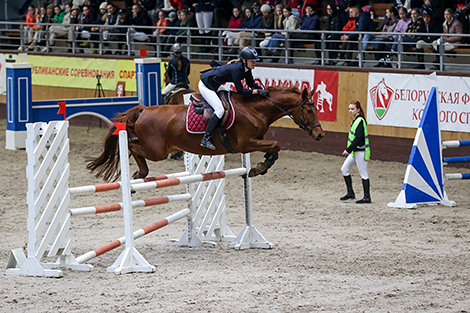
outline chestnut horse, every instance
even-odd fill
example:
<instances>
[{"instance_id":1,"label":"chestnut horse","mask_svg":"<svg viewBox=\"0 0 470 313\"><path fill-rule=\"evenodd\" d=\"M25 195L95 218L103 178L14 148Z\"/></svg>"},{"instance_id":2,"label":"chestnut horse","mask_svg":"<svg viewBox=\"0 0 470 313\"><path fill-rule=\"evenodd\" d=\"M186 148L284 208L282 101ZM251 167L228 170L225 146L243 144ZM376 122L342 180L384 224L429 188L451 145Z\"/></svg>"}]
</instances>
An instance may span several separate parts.
<instances>
[{"instance_id":1,"label":"chestnut horse","mask_svg":"<svg viewBox=\"0 0 470 313\"><path fill-rule=\"evenodd\" d=\"M273 122L286 115L293 119L293 121L316 141L321 140L325 135L317 117L315 104L311 100L314 91L308 92L305 88L302 92L296 87L268 87L268 96L232 94L232 102L235 108L236 119L232 127L226 131L234 153L248 153L256 151L266 152L264 162L251 169L249 173L250 177L265 173L274 163L281 148L277 141L262 139ZM153 161L165 160L169 153L180 150L203 155L219 155L229 153L218 136L214 136L213 140L216 150L210 150L199 146L203 135L190 134L186 131L185 124L187 105L171 105L169 106L137 106L117 116L115 122L125 122L129 137L129 149L136 161L139 169L132 177L137 178L143 178L147 176L149 171L147 166L146 159ZM118 136L113 136L114 127L112 127L105 138L104 150L99 157L91 159L87 168L98 177L102 176L107 181L116 179L120 176L118 150Z\"/></svg>"}]
</instances>

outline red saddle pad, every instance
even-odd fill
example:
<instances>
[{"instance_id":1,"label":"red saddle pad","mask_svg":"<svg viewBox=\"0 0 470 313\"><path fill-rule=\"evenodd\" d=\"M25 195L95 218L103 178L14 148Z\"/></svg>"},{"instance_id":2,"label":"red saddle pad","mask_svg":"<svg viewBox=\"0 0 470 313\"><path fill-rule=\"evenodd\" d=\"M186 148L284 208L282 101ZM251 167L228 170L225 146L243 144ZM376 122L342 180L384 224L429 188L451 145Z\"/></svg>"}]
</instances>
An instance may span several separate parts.
<instances>
[{"instance_id":1,"label":"red saddle pad","mask_svg":"<svg viewBox=\"0 0 470 313\"><path fill-rule=\"evenodd\" d=\"M186 117L186 129L188 133L195 134L204 134L207 124L204 120L203 114L198 114L194 112L193 105L194 105L192 100L188 106ZM235 120L235 113L234 106L230 102L231 106L230 114L224 126L227 130L232 127ZM229 101L231 102L231 97L229 97Z\"/></svg>"}]
</instances>

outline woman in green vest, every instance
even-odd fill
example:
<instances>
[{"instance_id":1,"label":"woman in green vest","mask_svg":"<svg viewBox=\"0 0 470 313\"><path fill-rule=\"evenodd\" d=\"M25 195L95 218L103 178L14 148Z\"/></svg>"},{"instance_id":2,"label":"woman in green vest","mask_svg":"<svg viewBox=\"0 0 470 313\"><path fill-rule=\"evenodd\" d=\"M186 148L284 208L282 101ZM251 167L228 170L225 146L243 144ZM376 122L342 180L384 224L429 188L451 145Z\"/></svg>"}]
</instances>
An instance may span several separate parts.
<instances>
[{"instance_id":1,"label":"woman in green vest","mask_svg":"<svg viewBox=\"0 0 470 313\"><path fill-rule=\"evenodd\" d=\"M359 101L352 101L349 105L349 113L354 119L351 126L348 137L347 148L343 151L342 155L347 157L342 166L341 169L347 188L347 194L339 199L342 200L355 199L355 194L353 190L350 170L353 164L356 163L360 176L361 175L364 193L364 197L360 200L356 201L356 203L371 203L370 190L370 183L367 169L368 161L370 157L370 149L367 128L367 124L364 116L364 112Z\"/></svg>"}]
</instances>

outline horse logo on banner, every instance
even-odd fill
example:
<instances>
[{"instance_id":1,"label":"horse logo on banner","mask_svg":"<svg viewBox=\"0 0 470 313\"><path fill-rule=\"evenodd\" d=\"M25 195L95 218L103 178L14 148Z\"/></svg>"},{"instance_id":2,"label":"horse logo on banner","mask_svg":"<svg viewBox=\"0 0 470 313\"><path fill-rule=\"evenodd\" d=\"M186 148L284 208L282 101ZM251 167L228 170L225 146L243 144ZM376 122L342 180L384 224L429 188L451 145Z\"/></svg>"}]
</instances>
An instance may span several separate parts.
<instances>
[{"instance_id":1,"label":"horse logo on banner","mask_svg":"<svg viewBox=\"0 0 470 313\"><path fill-rule=\"evenodd\" d=\"M394 92L392 88L386 85L385 80L386 79L382 79L378 84L370 89L369 92L375 114L379 120L382 120L385 116L389 109L390 105L392 101Z\"/></svg>"},{"instance_id":2,"label":"horse logo on banner","mask_svg":"<svg viewBox=\"0 0 470 313\"><path fill-rule=\"evenodd\" d=\"M321 82L317 87L315 93L316 95L317 93L317 101L316 105L318 110L319 108L319 112L324 112L324 108L325 102L329 105L329 111L332 111L333 97L331 93L326 90L327 86L326 85L322 80Z\"/></svg>"}]
</instances>

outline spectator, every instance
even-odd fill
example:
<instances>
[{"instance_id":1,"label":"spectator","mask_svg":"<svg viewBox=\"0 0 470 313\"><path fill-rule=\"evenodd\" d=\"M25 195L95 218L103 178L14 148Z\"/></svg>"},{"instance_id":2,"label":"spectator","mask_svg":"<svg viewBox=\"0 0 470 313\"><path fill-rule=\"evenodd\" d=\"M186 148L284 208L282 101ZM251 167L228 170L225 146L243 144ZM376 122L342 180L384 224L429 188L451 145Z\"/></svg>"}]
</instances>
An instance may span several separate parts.
<instances>
[{"instance_id":1,"label":"spectator","mask_svg":"<svg viewBox=\"0 0 470 313\"><path fill-rule=\"evenodd\" d=\"M193 0L193 6L195 10L196 22L199 29L199 34L202 35L210 36L211 29L214 12L214 5L215 5L214 1L198 0ZM200 48L201 52L209 52L211 43L211 38L204 37L203 40L203 45L206 45Z\"/></svg>"},{"instance_id":2,"label":"spectator","mask_svg":"<svg viewBox=\"0 0 470 313\"><path fill-rule=\"evenodd\" d=\"M37 26L37 22L38 16L35 6L31 4L28 8L28 11L26 15L26 23L27 23L24 29L25 36L27 33L28 39L28 45L32 43L33 42L34 30Z\"/></svg>"},{"instance_id":3,"label":"spectator","mask_svg":"<svg viewBox=\"0 0 470 313\"><path fill-rule=\"evenodd\" d=\"M252 29L250 30L261 29L263 26L263 16L260 11L260 7L258 2L254 2L252 7L251 14L247 14L245 10L246 18L246 24L242 23L241 27L244 27L246 25L245 29ZM250 32L246 31L244 32L240 32L238 36L240 41L238 41L240 49L242 49L245 47L251 46L251 40L255 37L262 36L257 32Z\"/></svg>"},{"instance_id":4,"label":"spectator","mask_svg":"<svg viewBox=\"0 0 470 313\"><path fill-rule=\"evenodd\" d=\"M321 58L321 43L314 41L320 39L319 34L309 33L305 33L301 31L315 31L320 30L320 22L317 14L315 13L313 4L308 4L304 6L305 10L305 13L302 19L302 23L300 28L301 32L291 33L289 38L294 40L292 40L291 48L303 46L305 43L312 42L315 46L315 50L316 58L319 59ZM313 64L319 64L322 62L318 60ZM291 50L292 56L294 51L295 50Z\"/></svg>"},{"instance_id":5,"label":"spectator","mask_svg":"<svg viewBox=\"0 0 470 313\"><path fill-rule=\"evenodd\" d=\"M175 38L179 30L177 29L166 29L163 34L164 36L161 41L162 44L164 44L163 50L168 51L170 51L170 47L171 48L173 43L175 43ZM173 11L169 13L168 18L168 22L167 26L172 27L179 27L180 25L180 21L177 17L177 13Z\"/></svg>"},{"instance_id":6,"label":"spectator","mask_svg":"<svg viewBox=\"0 0 470 313\"><path fill-rule=\"evenodd\" d=\"M105 27L103 27L104 32L103 33L103 38L104 40L108 40L108 35L110 35L109 28L111 28L119 24L120 13L117 9L112 3L108 3L106 9L107 7L107 14L105 24L104 22ZM128 13L124 20L126 20L129 18ZM112 29L116 30L116 27Z\"/></svg>"},{"instance_id":7,"label":"spectator","mask_svg":"<svg viewBox=\"0 0 470 313\"><path fill-rule=\"evenodd\" d=\"M313 11L315 12L317 8L317 0L304 0L301 6L300 7L299 11L300 17L304 17L306 13L306 10L307 6L311 6Z\"/></svg>"},{"instance_id":8,"label":"spectator","mask_svg":"<svg viewBox=\"0 0 470 313\"><path fill-rule=\"evenodd\" d=\"M76 25L80 23L82 16L82 15L78 6L73 6L70 13L70 23L71 25ZM69 48L67 52L71 52L72 43L76 38L80 39L80 33L77 34L76 29L78 29L74 26L69 27L68 38L67 44Z\"/></svg>"},{"instance_id":9,"label":"spectator","mask_svg":"<svg viewBox=\"0 0 470 313\"><path fill-rule=\"evenodd\" d=\"M55 42L55 38L58 37L63 36L68 34L70 29L70 18L71 8L70 4L65 4L65 14L61 16L62 12L60 12L60 7L56 6L54 7L54 11L56 14L53 19L55 25L52 25L49 29L49 45L54 47ZM45 47L40 51L47 52L49 48ZM59 20L63 22L59 23Z\"/></svg>"},{"instance_id":10,"label":"spectator","mask_svg":"<svg viewBox=\"0 0 470 313\"><path fill-rule=\"evenodd\" d=\"M452 9L448 8L444 11L445 22L442 24L443 29L443 33L448 34L463 34L463 26L459 20L454 17L454 13ZM442 43L440 38L433 42L433 47L435 51L439 51L439 46L444 44L444 50L447 51L453 50L462 44L462 36L443 36L444 41Z\"/></svg>"},{"instance_id":11,"label":"spectator","mask_svg":"<svg viewBox=\"0 0 470 313\"><path fill-rule=\"evenodd\" d=\"M274 17L272 13L271 14L271 9L269 5L265 4L263 4L261 8L262 20L262 25L261 29L264 29L269 30L274 28ZM263 41L266 41L266 37L272 38L271 37L272 33L265 31L261 31L257 33L257 37L263 38ZM261 46L261 41L260 43L260 48Z\"/></svg>"},{"instance_id":12,"label":"spectator","mask_svg":"<svg viewBox=\"0 0 470 313\"><path fill-rule=\"evenodd\" d=\"M162 10L158 12L158 15L159 19L156 24L157 28L153 33L153 36L156 37L160 34L161 35L165 32L165 28L161 28L167 26L169 21L165 12L165 11ZM152 41L153 43L153 40ZM155 41L156 43L156 40Z\"/></svg>"},{"instance_id":13,"label":"spectator","mask_svg":"<svg viewBox=\"0 0 470 313\"><path fill-rule=\"evenodd\" d=\"M420 37L416 44L418 64L417 69L425 69L424 62L424 47L432 47L432 42L439 37L431 34L439 33L441 28L436 22L432 20L431 12L423 10L422 15L422 24L419 30L423 33L429 34L425 36L420 36Z\"/></svg>"},{"instance_id":14,"label":"spectator","mask_svg":"<svg viewBox=\"0 0 470 313\"><path fill-rule=\"evenodd\" d=\"M350 18L354 24L354 33L350 34L345 34L340 37L341 41L343 41L342 50L346 52L343 53L343 58L350 60L352 59L352 50L357 50L357 41L360 33L366 31L374 31L375 27L373 22L370 16L369 12L363 12L359 6L354 6L349 10ZM344 65L347 66L352 66L357 65L357 61L346 61Z\"/></svg>"},{"instance_id":15,"label":"spectator","mask_svg":"<svg viewBox=\"0 0 470 313\"><path fill-rule=\"evenodd\" d=\"M41 6L40 11L38 15L37 22L37 27L32 29L32 31L34 31L33 39L32 43L28 46L28 50L31 51L35 50L38 45L40 45L45 34L45 30L46 24L52 23L53 15L53 5L49 5L46 10L45 6Z\"/></svg>"},{"instance_id":16,"label":"spectator","mask_svg":"<svg viewBox=\"0 0 470 313\"><path fill-rule=\"evenodd\" d=\"M61 7L57 5L55 6L54 7L54 12L53 23L58 24L63 24L63 20L66 14L70 13L70 11L67 12L66 10L62 11ZM65 8L66 8L68 4L70 9L71 9L70 3L66 4Z\"/></svg>"},{"instance_id":17,"label":"spectator","mask_svg":"<svg viewBox=\"0 0 470 313\"><path fill-rule=\"evenodd\" d=\"M300 19L296 16L292 14L292 7L285 7L283 10L283 14L285 18L283 22L284 30L298 30L300 27ZM285 39L287 33L285 32L280 34L277 33L273 35L267 46L269 50L267 52L268 55L281 55L277 48L281 45L281 40Z\"/></svg>"},{"instance_id":18,"label":"spectator","mask_svg":"<svg viewBox=\"0 0 470 313\"><path fill-rule=\"evenodd\" d=\"M193 16L185 10L180 10L179 13L179 19L181 20L180 25L181 29L177 31L175 38L175 42L177 42L181 43L186 42L186 40L190 31L185 28L192 27L196 27L195 22Z\"/></svg>"},{"instance_id":19,"label":"spectator","mask_svg":"<svg viewBox=\"0 0 470 313\"><path fill-rule=\"evenodd\" d=\"M229 29L238 29L240 26L242 22L242 18L241 11L240 7L234 7L232 11L232 15L228 26ZM238 31L234 30L233 31L229 30L222 32L223 37L224 36L225 36L224 45L230 48L233 44L238 35Z\"/></svg>"},{"instance_id":20,"label":"spectator","mask_svg":"<svg viewBox=\"0 0 470 313\"><path fill-rule=\"evenodd\" d=\"M97 24L103 24L106 22L107 16L107 7L108 3L106 2L102 2L99 7L99 11L97 15L97 21L96 19ZM97 27L96 29L92 29L92 31L98 31Z\"/></svg>"},{"instance_id":21,"label":"spectator","mask_svg":"<svg viewBox=\"0 0 470 313\"><path fill-rule=\"evenodd\" d=\"M81 30L80 35L82 39L87 40L81 44L79 45L82 47L90 47L90 39L94 41L99 40L98 35L94 34L92 39L91 28L91 26L85 26L87 25L96 24L96 17L89 7L85 5L82 9L82 17L80 22L81 26L76 28L78 29L76 30Z\"/></svg>"},{"instance_id":22,"label":"spectator","mask_svg":"<svg viewBox=\"0 0 470 313\"><path fill-rule=\"evenodd\" d=\"M150 19L146 11L142 9L139 4L134 4L132 7L132 11L131 22L132 28L130 28L130 37L131 51L134 51L134 41L138 41L143 42L149 41L149 35L152 31L150 27L152 24Z\"/></svg>"},{"instance_id":23,"label":"spectator","mask_svg":"<svg viewBox=\"0 0 470 313\"><path fill-rule=\"evenodd\" d=\"M328 3L326 7L327 15L328 13L325 24L325 29L328 31L341 31L343 28L343 21L337 8L337 6L332 3ZM340 56L338 52L339 50L339 46L340 34L330 33L327 32L326 39L327 40L326 44L326 48L329 54L328 55L329 59L326 63L326 65L335 65L336 63L335 59L339 59Z\"/></svg>"},{"instance_id":24,"label":"spectator","mask_svg":"<svg viewBox=\"0 0 470 313\"><path fill-rule=\"evenodd\" d=\"M107 12L106 8L108 4L106 3L108 2L102 2L99 7L99 11L95 19L95 24L103 24L106 22L107 18ZM92 27L91 30L91 32L99 32L100 27Z\"/></svg>"},{"instance_id":25,"label":"spectator","mask_svg":"<svg viewBox=\"0 0 470 313\"><path fill-rule=\"evenodd\" d=\"M386 10L386 17L382 28L382 32L386 32L390 33L393 32L399 20L398 11L394 6L392 6ZM391 44L393 41L393 35L376 35L373 39L370 46L374 47L377 51L391 51ZM385 57L380 57L384 54L375 53L375 59L380 62L373 67L385 67L386 63L385 62Z\"/></svg>"},{"instance_id":26,"label":"spectator","mask_svg":"<svg viewBox=\"0 0 470 313\"><path fill-rule=\"evenodd\" d=\"M244 15L241 22L239 27L241 30L245 29L249 29L250 26L252 21L251 19L253 12L251 8L248 7L244 9ZM239 45L241 40L243 40L243 37L248 36L251 38L251 34L242 31L242 32L237 33L237 37L236 38L233 42L232 48L230 48L227 52L227 53L231 54L235 54L239 51L237 50L239 49L235 48L235 45Z\"/></svg>"},{"instance_id":27,"label":"spectator","mask_svg":"<svg viewBox=\"0 0 470 313\"><path fill-rule=\"evenodd\" d=\"M395 33L400 33L400 32L404 33L408 29L408 25L411 21L411 18L409 17L407 9L403 7L401 7L398 11L398 12L400 19L397 24L393 31ZM391 54L387 54L384 59L385 60L381 60L377 66L380 64L382 65L379 67L387 67L391 68L393 59ZM394 42L396 40L398 36L394 34L393 38Z\"/></svg>"},{"instance_id":28,"label":"spectator","mask_svg":"<svg viewBox=\"0 0 470 313\"><path fill-rule=\"evenodd\" d=\"M402 7L398 10L398 14L400 19L397 24L395 28L394 27L394 32L397 33L402 32L406 32L408 25L411 21L411 19L409 16L407 9ZM394 39L395 38L398 36L394 35Z\"/></svg>"},{"instance_id":29,"label":"spectator","mask_svg":"<svg viewBox=\"0 0 470 313\"><path fill-rule=\"evenodd\" d=\"M117 50L114 54L119 55L124 54L122 50L127 38L127 28L121 27L111 27L107 36L108 40L117 42ZM117 15L118 17L117 22L112 26L131 26L131 16L129 12L125 10L121 10ZM110 14L109 11L108 9L108 14Z\"/></svg>"},{"instance_id":30,"label":"spectator","mask_svg":"<svg viewBox=\"0 0 470 313\"><path fill-rule=\"evenodd\" d=\"M418 8L415 8L411 10L411 20L407 28L406 33L421 33L420 28L422 19L421 18L421 14ZM406 44L407 43L411 43L409 42L415 43L418 41L418 37L417 37L413 35L402 36L402 40L404 44L404 50L410 50L411 46ZM398 36L394 39L394 43L392 46L391 51L393 52L397 52L398 50L398 44L399 36Z\"/></svg>"},{"instance_id":31,"label":"spectator","mask_svg":"<svg viewBox=\"0 0 470 313\"><path fill-rule=\"evenodd\" d=\"M275 11L273 15L273 29L279 29L279 30L283 29L283 21L285 18L283 14L283 7L280 3L275 6ZM266 32L265 35L265 39L259 43L261 48L265 48L268 44L270 40L272 37L273 33L270 33Z\"/></svg>"}]
</instances>

